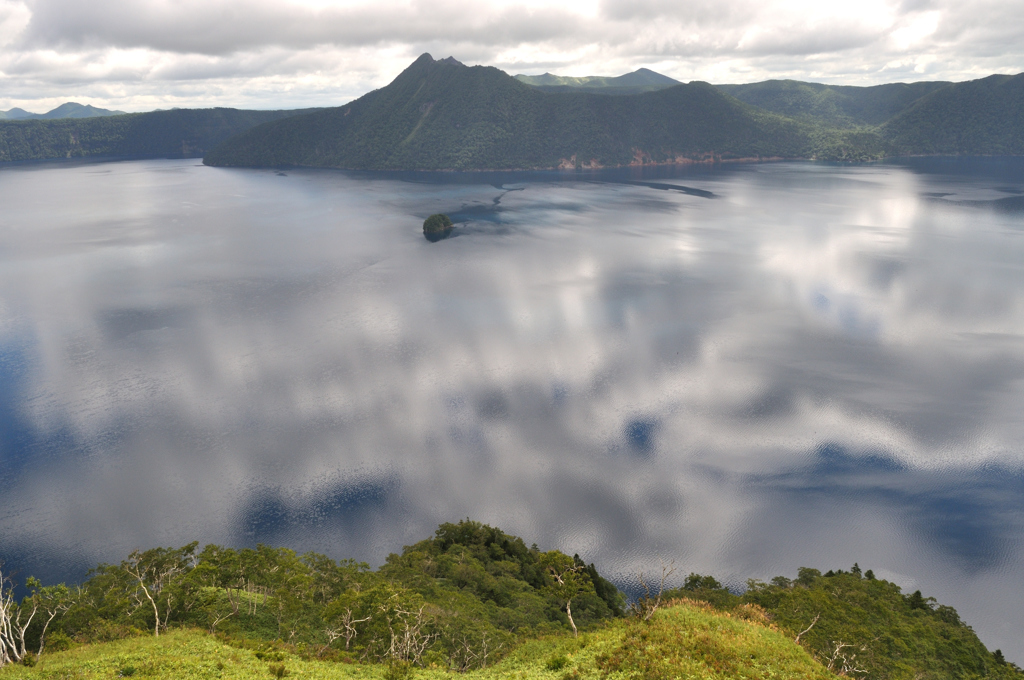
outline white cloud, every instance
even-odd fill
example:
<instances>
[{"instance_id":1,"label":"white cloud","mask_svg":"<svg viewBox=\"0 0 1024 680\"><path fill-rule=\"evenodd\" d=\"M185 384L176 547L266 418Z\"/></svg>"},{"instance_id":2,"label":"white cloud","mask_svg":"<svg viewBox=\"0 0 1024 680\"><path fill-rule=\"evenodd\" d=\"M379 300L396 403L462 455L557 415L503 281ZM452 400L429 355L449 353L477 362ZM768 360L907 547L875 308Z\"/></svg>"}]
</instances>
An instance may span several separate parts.
<instances>
[{"instance_id":1,"label":"white cloud","mask_svg":"<svg viewBox=\"0 0 1024 680\"><path fill-rule=\"evenodd\" d=\"M470 3L463 0L404 0L379 2L315 0L284 2L228 0L94 0L0 0L0 108L19 106L40 111L70 99L125 110L143 110L157 106L233 105L266 108L340 104L387 83L421 52L457 58L469 64L492 64L513 73L617 74L645 66L683 80L742 83L775 77L853 84L930 79L965 80L994 72L1013 73L1024 70L1024 0L977 0L972 2L872 0L835 2L726 0L579 0L555 4L538 0L495 0Z\"/></svg>"}]
</instances>

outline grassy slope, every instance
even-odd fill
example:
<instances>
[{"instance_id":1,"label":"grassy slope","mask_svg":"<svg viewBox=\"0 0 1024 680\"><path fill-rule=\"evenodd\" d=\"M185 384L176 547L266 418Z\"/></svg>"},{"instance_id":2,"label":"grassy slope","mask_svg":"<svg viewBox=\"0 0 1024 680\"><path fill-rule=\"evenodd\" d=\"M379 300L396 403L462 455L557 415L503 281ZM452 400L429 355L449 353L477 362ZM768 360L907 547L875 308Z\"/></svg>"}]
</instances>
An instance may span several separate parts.
<instances>
[{"instance_id":1,"label":"grassy slope","mask_svg":"<svg viewBox=\"0 0 1024 680\"><path fill-rule=\"evenodd\" d=\"M788 637L765 625L711 610L708 606L684 602L659 612L649 624L620 620L575 639L568 636L551 637L524 642L494 667L458 675L437 669L416 669L413 675L426 679L455 677L484 680L503 678L548 678L556 680L584 677L630 678L639 677L654 679L684 677L705 680L756 678L823 680L835 678ZM237 680L271 677L271 664L284 664L290 678L360 679L385 678L385 666L309 661L288 653L280 662L259 661L252 651L232 647L203 632L182 629L158 638L144 637L81 647L70 651L45 655L35 668L10 666L0 670L0 680L101 679L123 676L151 678L219 678Z\"/></svg>"},{"instance_id":2,"label":"grassy slope","mask_svg":"<svg viewBox=\"0 0 1024 680\"><path fill-rule=\"evenodd\" d=\"M722 93L709 84L696 82L633 96L610 97L579 92L547 93L526 85L491 67L470 67L422 56L387 86L344 106L260 126L224 143L204 158L209 165L271 167L289 165L367 169L418 169L549 168L567 164L612 166L641 162L663 162L703 158L811 157L819 140L813 126L752 108Z\"/></svg>"},{"instance_id":3,"label":"grassy slope","mask_svg":"<svg viewBox=\"0 0 1024 680\"><path fill-rule=\"evenodd\" d=\"M883 680L968 680L986 678L1020 678L1024 675L1011 664L1004 663L982 643L971 627L961 620L955 610L925 598L919 593L904 595L896 584L850 571L829 572L825 576L812 569L801 569L801 575L795 582L778 576L771 584L752 581L743 596L734 595L711 578L714 587L690 587L667 593L711 602L721 611L735 611L745 605L756 605L766 611L775 625L794 636L802 630L801 645L819 659L827 659L834 654L838 643L849 645L839 651L865 672L867 677Z\"/></svg>"},{"instance_id":4,"label":"grassy slope","mask_svg":"<svg viewBox=\"0 0 1024 680\"><path fill-rule=\"evenodd\" d=\"M886 680L911 680L919 677L961 679L989 677L1021 677L1009 667L998 665L972 629L961 621L953 609L945 607L915 609L895 584L881 580L867 580L849 572L829 577L819 577L808 587L794 586L781 588L770 586L749 590L744 599L770 610L775 622L784 629L796 632L804 629L819 615L816 625L802 637L802 643L821 657L827 656L837 640L850 643L858 657L858 665L869 671L870 677Z\"/></svg>"}]
</instances>

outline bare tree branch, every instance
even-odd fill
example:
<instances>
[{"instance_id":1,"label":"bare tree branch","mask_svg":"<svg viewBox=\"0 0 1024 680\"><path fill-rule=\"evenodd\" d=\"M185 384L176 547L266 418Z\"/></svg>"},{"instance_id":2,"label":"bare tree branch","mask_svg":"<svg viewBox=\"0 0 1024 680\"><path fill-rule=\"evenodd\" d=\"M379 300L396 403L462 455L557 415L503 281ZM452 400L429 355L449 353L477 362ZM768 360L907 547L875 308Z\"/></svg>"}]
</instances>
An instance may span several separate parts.
<instances>
[{"instance_id":1,"label":"bare tree branch","mask_svg":"<svg viewBox=\"0 0 1024 680\"><path fill-rule=\"evenodd\" d=\"M800 638L811 630L821 617L819 612L814 618L810 624L807 628L796 635L794 642L799 644Z\"/></svg>"}]
</instances>

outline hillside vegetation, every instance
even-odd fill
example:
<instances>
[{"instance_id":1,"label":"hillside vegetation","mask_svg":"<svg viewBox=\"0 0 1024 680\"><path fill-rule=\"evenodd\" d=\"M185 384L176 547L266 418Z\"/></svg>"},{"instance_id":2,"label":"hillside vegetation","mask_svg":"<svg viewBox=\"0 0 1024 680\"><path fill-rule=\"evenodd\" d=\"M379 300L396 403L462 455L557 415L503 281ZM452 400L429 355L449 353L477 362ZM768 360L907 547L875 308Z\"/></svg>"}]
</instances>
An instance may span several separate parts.
<instances>
[{"instance_id":1,"label":"hillside vegetation","mask_svg":"<svg viewBox=\"0 0 1024 680\"><path fill-rule=\"evenodd\" d=\"M303 111L256 111L216 108L212 109L180 109L144 113L49 120L31 119L0 121L0 162L70 158L107 157L200 157L221 142L256 125L293 115Z\"/></svg>"},{"instance_id":2,"label":"hillside vegetation","mask_svg":"<svg viewBox=\"0 0 1024 680\"><path fill-rule=\"evenodd\" d=\"M29 595L16 602L10 578L0 576L0 678L219 677L333 677L400 678L460 672L486 677L559 678L832 678L833 674L897 680L916 678L1021 678L1020 669L986 648L952 608L942 606L916 592L906 596L893 584L854 570L825 573L802 568L796 580L779 577L769 583L751 582L743 595L727 591L713 577L691 574L677 591L649 592L626 608L621 592L582 560L556 550L545 552L495 528L468 520L440 526L433 536L391 555L376 572L363 564L264 546L240 550L211 545L200 551L197 545L136 551L118 565L99 565L81 586L43 585L31 577L24 583Z\"/></svg>"},{"instance_id":3,"label":"hillside vegetation","mask_svg":"<svg viewBox=\"0 0 1024 680\"><path fill-rule=\"evenodd\" d=\"M888 680L912 680L916 678L962 678L1021 677L1019 669L1005 662L1000 651L991 654L953 608L941 605L919 593L903 594L898 586L854 565L850 571L828 571L824 575L816 569L801 568L796 579L776 577L769 583L750 581L742 597L731 593L711 577L691 574L681 589L668 592L668 596L687 596L708 601L721 611L734 611L741 606L756 606L766 611L777 626L794 634L800 633L800 643L826 665L850 675Z\"/></svg>"},{"instance_id":4,"label":"hillside vegetation","mask_svg":"<svg viewBox=\"0 0 1024 680\"><path fill-rule=\"evenodd\" d=\"M882 126L881 132L890 142L895 153L903 154L980 155L1024 155L1024 73L1013 76L996 75L978 80L954 84L935 91L919 99L909 108Z\"/></svg>"},{"instance_id":5,"label":"hillside vegetation","mask_svg":"<svg viewBox=\"0 0 1024 680\"><path fill-rule=\"evenodd\" d=\"M696 680L737 680L763 678L782 680L830 680L836 678L775 627L714 611L698 603L678 602L659 611L650 621L617 621L576 638L565 635L549 635L523 642L496 663L454 676L474 680L509 678L565 680L576 678L692 678ZM159 637L136 637L100 645L86 645L44 657L33 668L15 667L0 670L0 678L26 680L64 678L87 680L121 677L246 680L278 677L332 679L390 680L414 676L423 680L453 678L452 672L435 664L416 669L396 664L361 664L330 662L285 645L253 645L187 628Z\"/></svg>"},{"instance_id":6,"label":"hillside vegetation","mask_svg":"<svg viewBox=\"0 0 1024 680\"><path fill-rule=\"evenodd\" d=\"M940 81L890 84L868 87L836 86L788 80L771 80L757 83L738 85L716 85L718 89L750 105L782 115L826 125L844 128L881 125L905 110L922 97L952 84Z\"/></svg>"}]
</instances>

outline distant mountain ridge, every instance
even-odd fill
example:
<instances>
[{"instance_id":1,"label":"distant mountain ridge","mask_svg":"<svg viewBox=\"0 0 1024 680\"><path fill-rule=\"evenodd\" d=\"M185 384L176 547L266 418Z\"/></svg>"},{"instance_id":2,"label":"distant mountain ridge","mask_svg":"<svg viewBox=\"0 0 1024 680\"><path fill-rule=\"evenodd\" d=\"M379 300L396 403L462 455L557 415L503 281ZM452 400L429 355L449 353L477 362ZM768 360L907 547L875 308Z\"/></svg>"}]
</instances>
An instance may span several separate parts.
<instances>
[{"instance_id":1,"label":"distant mountain ridge","mask_svg":"<svg viewBox=\"0 0 1024 680\"><path fill-rule=\"evenodd\" d=\"M0 120L22 120L27 119L50 120L73 118L87 118L120 115L125 115L124 111L109 110L71 102L67 102L44 114L35 114L20 108L13 108L5 112L0 111Z\"/></svg>"},{"instance_id":2,"label":"distant mountain ridge","mask_svg":"<svg viewBox=\"0 0 1024 680\"><path fill-rule=\"evenodd\" d=\"M209 165L276 167L293 166L402 170L593 168L632 165L777 158L858 161L913 155L1024 155L1024 74L995 76L961 83L937 82L899 83L867 87L837 86L786 80L715 86L702 82L680 83L646 68L618 77L511 76L493 67L467 67L451 57L437 61L425 53L387 85L341 107L300 111L181 110L128 114L69 103L44 115L13 109L0 115L0 162L68 157L204 157Z\"/></svg>"},{"instance_id":3,"label":"distant mountain ridge","mask_svg":"<svg viewBox=\"0 0 1024 680\"><path fill-rule=\"evenodd\" d=\"M519 81L542 90L552 92L576 90L602 94L636 94L663 89L681 84L679 81L645 68L641 68L630 73L614 77L595 76L575 77L559 76L548 73L538 76L519 75L513 76Z\"/></svg>"},{"instance_id":4,"label":"distant mountain ridge","mask_svg":"<svg viewBox=\"0 0 1024 680\"><path fill-rule=\"evenodd\" d=\"M119 158L163 157L200 157L220 143L259 124L310 111L252 111L217 108L213 109L181 109L96 117L43 120L31 119L0 121L0 162L70 158L110 157Z\"/></svg>"}]
</instances>

